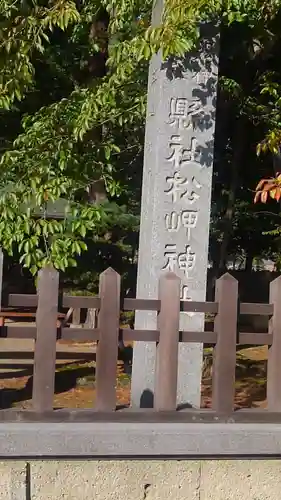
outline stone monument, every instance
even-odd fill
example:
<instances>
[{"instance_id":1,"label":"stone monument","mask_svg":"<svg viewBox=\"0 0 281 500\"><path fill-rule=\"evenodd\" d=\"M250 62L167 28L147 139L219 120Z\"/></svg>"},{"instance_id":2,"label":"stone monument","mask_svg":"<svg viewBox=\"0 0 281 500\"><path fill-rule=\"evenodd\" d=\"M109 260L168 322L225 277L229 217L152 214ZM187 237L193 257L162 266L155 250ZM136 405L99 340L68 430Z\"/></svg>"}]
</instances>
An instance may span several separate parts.
<instances>
[{"instance_id":1,"label":"stone monument","mask_svg":"<svg viewBox=\"0 0 281 500\"><path fill-rule=\"evenodd\" d=\"M205 301L208 257L209 229L215 120L218 61L218 32L213 26L202 25L199 48L182 59L176 58L163 62L160 54L155 55L151 61L149 75L142 199L141 222L138 267L137 296L141 298L158 298L158 280L161 272L171 270L181 277L182 300ZM198 406L200 402L200 395L202 360L202 343L179 345L178 404ZM132 378L132 406L151 407L153 403L155 356L155 343L135 342ZM181 313L181 330L200 331L204 329L204 315L196 313ZM156 312L136 311L135 329L156 329ZM153 12L152 24L160 23L163 10L163 0L157 0Z\"/></svg>"}]
</instances>

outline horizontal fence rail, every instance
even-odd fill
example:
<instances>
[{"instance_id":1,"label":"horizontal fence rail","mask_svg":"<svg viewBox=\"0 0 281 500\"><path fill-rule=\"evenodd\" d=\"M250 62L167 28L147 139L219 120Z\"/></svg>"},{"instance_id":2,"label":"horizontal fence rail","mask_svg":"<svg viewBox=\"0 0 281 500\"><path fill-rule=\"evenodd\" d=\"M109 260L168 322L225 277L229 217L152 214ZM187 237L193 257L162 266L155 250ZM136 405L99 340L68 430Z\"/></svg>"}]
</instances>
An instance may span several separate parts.
<instances>
[{"instance_id":1,"label":"horizontal fence rail","mask_svg":"<svg viewBox=\"0 0 281 500\"><path fill-rule=\"evenodd\" d=\"M9 325L0 327L1 337L35 339L32 403L33 410L0 410L0 420L37 420L44 419L56 421L76 419L89 420L127 420L164 419L184 421L233 421L281 421L281 276L270 284L270 304L240 303L238 299L238 281L227 273L216 281L215 302L194 302L180 300L180 279L173 273L164 273L159 280L159 294L157 299L120 298L120 275L110 268L100 275L99 297L63 295L60 299L59 288L59 274L53 268L47 267L39 272L37 295L10 294L9 306L36 309L36 325L16 326ZM58 339L97 342L95 374L96 404L94 410L53 410L56 361L56 344ZM133 341L154 342L156 346L156 359L154 405L152 410L116 410L116 380L118 357L118 343L121 339L125 342ZM210 410L186 409L181 411L176 405L177 394L178 350L179 342L191 342L213 345L212 396L212 406ZM263 410L234 411L236 356L236 345L269 345L267 386L268 408ZM120 328L120 311L154 311L157 315L157 328L153 330L136 330L132 328ZM214 331L179 331L180 314L189 312L214 315ZM268 333L239 332L238 324L239 315L255 315L268 316L269 325ZM91 309L97 309L98 322L95 328L67 327L66 323L75 309ZM60 302L63 308L70 308L65 319L58 324Z\"/></svg>"}]
</instances>

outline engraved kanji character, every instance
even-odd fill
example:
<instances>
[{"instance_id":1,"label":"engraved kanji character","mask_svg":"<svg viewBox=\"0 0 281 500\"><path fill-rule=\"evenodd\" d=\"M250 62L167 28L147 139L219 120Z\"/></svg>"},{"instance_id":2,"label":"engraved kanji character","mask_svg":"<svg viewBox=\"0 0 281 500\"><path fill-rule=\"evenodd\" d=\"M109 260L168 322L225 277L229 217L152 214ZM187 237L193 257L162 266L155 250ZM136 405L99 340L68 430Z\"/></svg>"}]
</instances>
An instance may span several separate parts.
<instances>
[{"instance_id":1,"label":"engraved kanji character","mask_svg":"<svg viewBox=\"0 0 281 500\"><path fill-rule=\"evenodd\" d=\"M178 169L183 165L195 161L197 141L195 137L191 138L190 148L184 148L181 143L182 137L178 135L171 136L171 142L169 146L173 153L167 158L168 161L173 162L175 168Z\"/></svg>"},{"instance_id":2,"label":"engraved kanji character","mask_svg":"<svg viewBox=\"0 0 281 500\"><path fill-rule=\"evenodd\" d=\"M188 272L193 269L195 265L196 255L195 253L191 251L191 247L187 244L185 251L181 253L177 254L176 249L176 244L167 244L165 250L164 256L165 256L167 260L165 266L164 264L163 270L169 270L175 272L176 268L177 268L185 273L186 277L188 277Z\"/></svg>"},{"instance_id":3,"label":"engraved kanji character","mask_svg":"<svg viewBox=\"0 0 281 500\"><path fill-rule=\"evenodd\" d=\"M170 112L169 116L170 120L169 124L173 126L177 126L179 129L192 128L193 124L193 117L197 117L204 112L201 102L199 98L188 103L188 99L184 98L172 97L170 104Z\"/></svg>"},{"instance_id":4,"label":"engraved kanji character","mask_svg":"<svg viewBox=\"0 0 281 500\"><path fill-rule=\"evenodd\" d=\"M178 232L182 225L187 231L187 237L189 242L191 233L191 229L193 229L196 227L198 219L198 212L193 210L184 210L179 213L175 211L165 215L165 225L166 229L170 232Z\"/></svg>"},{"instance_id":5,"label":"engraved kanji character","mask_svg":"<svg viewBox=\"0 0 281 500\"><path fill-rule=\"evenodd\" d=\"M189 182L186 178L180 176L179 172L175 172L172 177L167 177L166 180L167 184L170 184L171 187L165 191L165 193L172 196L172 201L175 203L184 197L187 199L189 204L192 204L198 200L200 196L197 192L193 190L189 191L185 188L188 186ZM196 181L195 177L192 177L192 183L196 189L201 189L202 185Z\"/></svg>"},{"instance_id":6,"label":"engraved kanji character","mask_svg":"<svg viewBox=\"0 0 281 500\"><path fill-rule=\"evenodd\" d=\"M173 176L171 177L167 177L166 181L171 187L167 190L164 192L172 195L172 200L175 204L178 200L179 199L188 194L187 189L184 188L189 184L189 183L187 179L183 177L180 176L179 172L175 172Z\"/></svg>"}]
</instances>

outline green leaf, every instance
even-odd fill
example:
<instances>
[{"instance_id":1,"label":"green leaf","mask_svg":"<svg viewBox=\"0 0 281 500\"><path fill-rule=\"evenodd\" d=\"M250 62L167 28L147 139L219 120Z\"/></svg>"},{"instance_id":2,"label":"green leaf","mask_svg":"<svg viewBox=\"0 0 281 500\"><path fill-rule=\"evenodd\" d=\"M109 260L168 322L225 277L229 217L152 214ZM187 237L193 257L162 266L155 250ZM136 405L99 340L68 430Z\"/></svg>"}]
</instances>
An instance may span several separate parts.
<instances>
[{"instance_id":1,"label":"green leaf","mask_svg":"<svg viewBox=\"0 0 281 500\"><path fill-rule=\"evenodd\" d=\"M36 275L38 271L38 267L36 265L32 265L34 266L31 266L30 271L33 276L34 276Z\"/></svg>"},{"instance_id":2,"label":"green leaf","mask_svg":"<svg viewBox=\"0 0 281 500\"><path fill-rule=\"evenodd\" d=\"M105 146L104 151L105 149L105 157L108 161L110 158L111 154L111 150L109 146Z\"/></svg>"},{"instance_id":3,"label":"green leaf","mask_svg":"<svg viewBox=\"0 0 281 500\"><path fill-rule=\"evenodd\" d=\"M85 237L86 235L86 229L85 225L81 224L80 229L80 233L82 237Z\"/></svg>"}]
</instances>

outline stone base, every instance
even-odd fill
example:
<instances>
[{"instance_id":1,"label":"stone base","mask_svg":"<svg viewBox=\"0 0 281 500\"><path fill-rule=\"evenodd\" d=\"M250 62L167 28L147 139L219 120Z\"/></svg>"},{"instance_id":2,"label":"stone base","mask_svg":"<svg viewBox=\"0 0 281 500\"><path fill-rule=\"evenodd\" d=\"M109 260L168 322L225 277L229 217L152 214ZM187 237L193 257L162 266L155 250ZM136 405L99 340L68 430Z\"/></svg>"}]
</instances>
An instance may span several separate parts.
<instances>
[{"instance_id":1,"label":"stone base","mask_svg":"<svg viewBox=\"0 0 281 500\"><path fill-rule=\"evenodd\" d=\"M69 462L61 461L0 462L0 500L110 500L241 500L276 500L280 497L281 485L281 462L277 460L256 460L170 461L94 461L90 460Z\"/></svg>"}]
</instances>

